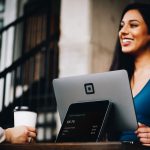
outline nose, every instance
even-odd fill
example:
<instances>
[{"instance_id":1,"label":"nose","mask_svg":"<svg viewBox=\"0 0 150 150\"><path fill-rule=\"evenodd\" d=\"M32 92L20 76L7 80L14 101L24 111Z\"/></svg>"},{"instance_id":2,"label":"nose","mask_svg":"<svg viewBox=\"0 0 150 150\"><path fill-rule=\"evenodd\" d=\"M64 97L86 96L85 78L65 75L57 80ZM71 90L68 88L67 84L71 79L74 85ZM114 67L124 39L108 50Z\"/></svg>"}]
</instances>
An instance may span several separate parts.
<instances>
[{"instance_id":1,"label":"nose","mask_svg":"<svg viewBox=\"0 0 150 150\"><path fill-rule=\"evenodd\" d=\"M124 25L120 30L119 33L120 35L124 35L129 33L129 30L128 25Z\"/></svg>"}]
</instances>

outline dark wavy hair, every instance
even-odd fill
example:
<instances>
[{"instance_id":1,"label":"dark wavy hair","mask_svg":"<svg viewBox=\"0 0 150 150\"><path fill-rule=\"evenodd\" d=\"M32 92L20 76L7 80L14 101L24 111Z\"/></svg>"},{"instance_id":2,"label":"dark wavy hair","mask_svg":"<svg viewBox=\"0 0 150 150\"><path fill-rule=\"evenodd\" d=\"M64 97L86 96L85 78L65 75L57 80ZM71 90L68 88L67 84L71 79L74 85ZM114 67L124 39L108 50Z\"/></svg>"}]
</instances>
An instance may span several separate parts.
<instances>
[{"instance_id":1,"label":"dark wavy hair","mask_svg":"<svg viewBox=\"0 0 150 150\"><path fill-rule=\"evenodd\" d=\"M123 53L121 49L120 41L119 40L119 36L116 44L116 45L114 54L112 63L110 69L111 70L116 70L123 69L127 70L129 77L130 80L131 78L135 68L134 63L134 56L129 54ZM139 11L143 18L148 28L148 32L150 33L150 4L138 3L134 3L127 5L123 11L121 18L121 21L124 15L128 10L132 10L135 9ZM119 29L120 31L120 26Z\"/></svg>"}]
</instances>

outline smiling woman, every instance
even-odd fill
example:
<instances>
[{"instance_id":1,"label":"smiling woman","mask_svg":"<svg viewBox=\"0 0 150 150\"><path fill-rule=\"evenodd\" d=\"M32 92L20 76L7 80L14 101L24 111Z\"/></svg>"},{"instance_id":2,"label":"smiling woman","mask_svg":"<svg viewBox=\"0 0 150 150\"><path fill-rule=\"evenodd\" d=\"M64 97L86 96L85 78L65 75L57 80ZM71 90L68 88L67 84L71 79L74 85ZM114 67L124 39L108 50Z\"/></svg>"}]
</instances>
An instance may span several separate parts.
<instances>
[{"instance_id":1,"label":"smiling woman","mask_svg":"<svg viewBox=\"0 0 150 150\"><path fill-rule=\"evenodd\" d=\"M149 110L150 102L150 47L150 5L148 4L136 3L132 3L134 4L129 4L124 10L121 18L119 31L117 44L116 47L112 64L110 70L126 69L128 73L131 87L134 99L135 108L138 122L139 122L139 126L137 130L135 131L126 131L122 133L118 136L121 141L133 141L140 142L144 145L150 146L150 108Z\"/></svg>"},{"instance_id":2,"label":"smiling woman","mask_svg":"<svg viewBox=\"0 0 150 150\"><path fill-rule=\"evenodd\" d=\"M146 24L142 16L138 10L129 10L124 16L121 22L119 34L120 42L122 47L122 51L125 53L137 53L141 51L142 52L144 52L147 44L149 43L150 39L150 35L148 33L148 29ZM144 48L144 51L143 50Z\"/></svg>"}]
</instances>

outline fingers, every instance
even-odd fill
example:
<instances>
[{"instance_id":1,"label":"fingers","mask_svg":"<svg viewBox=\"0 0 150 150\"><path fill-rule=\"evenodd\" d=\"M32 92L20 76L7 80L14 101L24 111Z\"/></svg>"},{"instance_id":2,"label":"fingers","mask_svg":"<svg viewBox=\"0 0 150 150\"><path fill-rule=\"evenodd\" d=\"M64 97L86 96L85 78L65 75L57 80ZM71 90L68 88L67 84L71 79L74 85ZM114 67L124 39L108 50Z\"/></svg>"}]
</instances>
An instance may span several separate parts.
<instances>
[{"instance_id":1,"label":"fingers","mask_svg":"<svg viewBox=\"0 0 150 150\"><path fill-rule=\"evenodd\" d=\"M26 126L27 129L32 132L36 132L36 128L30 126Z\"/></svg>"},{"instance_id":2,"label":"fingers","mask_svg":"<svg viewBox=\"0 0 150 150\"><path fill-rule=\"evenodd\" d=\"M150 127L144 126L140 126L136 131L137 135L139 133L150 133Z\"/></svg>"},{"instance_id":3,"label":"fingers","mask_svg":"<svg viewBox=\"0 0 150 150\"><path fill-rule=\"evenodd\" d=\"M138 132L137 137L139 137L140 142L147 144L150 143L150 133L139 133Z\"/></svg>"},{"instance_id":4,"label":"fingers","mask_svg":"<svg viewBox=\"0 0 150 150\"><path fill-rule=\"evenodd\" d=\"M139 128L144 127L145 127L147 126L139 122L138 123L138 127L136 131L135 129L135 134L138 134L139 133L141 129L139 131Z\"/></svg>"},{"instance_id":5,"label":"fingers","mask_svg":"<svg viewBox=\"0 0 150 150\"><path fill-rule=\"evenodd\" d=\"M38 135L37 134L36 128L30 127L31 126L26 126L27 131L28 133L26 134L30 137L34 138Z\"/></svg>"},{"instance_id":6,"label":"fingers","mask_svg":"<svg viewBox=\"0 0 150 150\"><path fill-rule=\"evenodd\" d=\"M150 146L150 144L141 144L144 146Z\"/></svg>"},{"instance_id":7,"label":"fingers","mask_svg":"<svg viewBox=\"0 0 150 150\"><path fill-rule=\"evenodd\" d=\"M29 137L36 138L37 135L36 132L29 132L28 135Z\"/></svg>"},{"instance_id":8,"label":"fingers","mask_svg":"<svg viewBox=\"0 0 150 150\"><path fill-rule=\"evenodd\" d=\"M34 138L28 137L28 143L31 143L33 139Z\"/></svg>"},{"instance_id":9,"label":"fingers","mask_svg":"<svg viewBox=\"0 0 150 150\"><path fill-rule=\"evenodd\" d=\"M28 131L28 143L31 143L35 141L37 134L36 129L32 127L27 127Z\"/></svg>"},{"instance_id":10,"label":"fingers","mask_svg":"<svg viewBox=\"0 0 150 150\"><path fill-rule=\"evenodd\" d=\"M148 138L144 138L146 137L142 138L139 139L142 144L150 144L150 139Z\"/></svg>"},{"instance_id":11,"label":"fingers","mask_svg":"<svg viewBox=\"0 0 150 150\"><path fill-rule=\"evenodd\" d=\"M6 137L6 141L12 143L28 143L32 141L34 140L32 139L35 139L37 134L36 129L32 127L22 126L16 126L18 127L10 128L6 129L5 132Z\"/></svg>"},{"instance_id":12,"label":"fingers","mask_svg":"<svg viewBox=\"0 0 150 150\"><path fill-rule=\"evenodd\" d=\"M137 136L141 138L144 138L149 139L150 137L150 133L146 132L144 133L138 133Z\"/></svg>"},{"instance_id":13,"label":"fingers","mask_svg":"<svg viewBox=\"0 0 150 150\"><path fill-rule=\"evenodd\" d=\"M34 140L32 139L36 139L37 134L36 130L37 129L29 126L19 126L17 127L16 128L17 132L20 128L20 139L23 139L21 140L26 142L24 143L30 143Z\"/></svg>"},{"instance_id":14,"label":"fingers","mask_svg":"<svg viewBox=\"0 0 150 150\"><path fill-rule=\"evenodd\" d=\"M141 127L146 127L146 125L139 122L138 121L138 126Z\"/></svg>"},{"instance_id":15,"label":"fingers","mask_svg":"<svg viewBox=\"0 0 150 150\"><path fill-rule=\"evenodd\" d=\"M143 124L139 123L138 122L139 127L138 128L135 132L136 133L138 138L139 138L139 141L143 144L141 145L150 146L150 127L147 126Z\"/></svg>"}]
</instances>

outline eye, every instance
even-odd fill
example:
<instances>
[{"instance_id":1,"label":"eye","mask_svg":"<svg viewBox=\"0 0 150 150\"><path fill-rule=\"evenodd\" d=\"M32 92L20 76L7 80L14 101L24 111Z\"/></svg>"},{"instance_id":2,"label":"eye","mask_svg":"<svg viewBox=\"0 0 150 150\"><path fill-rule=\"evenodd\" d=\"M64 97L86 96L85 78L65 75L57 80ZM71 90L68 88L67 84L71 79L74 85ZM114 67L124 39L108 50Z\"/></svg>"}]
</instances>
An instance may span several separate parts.
<instances>
[{"instance_id":1,"label":"eye","mask_svg":"<svg viewBox=\"0 0 150 150\"><path fill-rule=\"evenodd\" d=\"M124 25L123 21L122 23L121 21L119 28L120 31Z\"/></svg>"},{"instance_id":2,"label":"eye","mask_svg":"<svg viewBox=\"0 0 150 150\"><path fill-rule=\"evenodd\" d=\"M139 26L137 23L131 23L130 26L131 28L135 28Z\"/></svg>"},{"instance_id":3,"label":"eye","mask_svg":"<svg viewBox=\"0 0 150 150\"><path fill-rule=\"evenodd\" d=\"M133 28L135 28L139 26L139 23L136 21L131 21L130 23L130 27Z\"/></svg>"}]
</instances>

